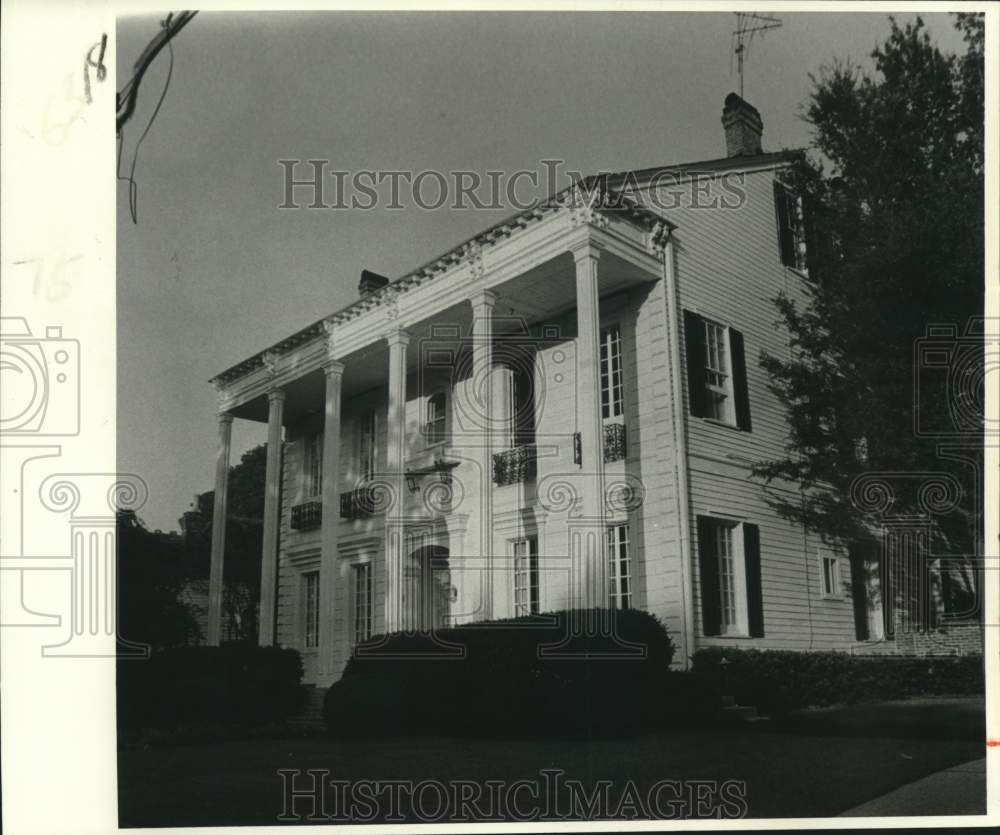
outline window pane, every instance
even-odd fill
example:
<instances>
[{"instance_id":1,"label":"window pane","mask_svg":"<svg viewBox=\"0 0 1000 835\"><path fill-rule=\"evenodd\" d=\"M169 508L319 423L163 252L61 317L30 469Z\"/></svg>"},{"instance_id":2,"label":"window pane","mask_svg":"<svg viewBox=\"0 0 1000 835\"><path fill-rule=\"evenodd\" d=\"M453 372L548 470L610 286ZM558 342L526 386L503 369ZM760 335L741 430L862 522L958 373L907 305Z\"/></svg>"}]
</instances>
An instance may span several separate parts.
<instances>
[{"instance_id":1,"label":"window pane","mask_svg":"<svg viewBox=\"0 0 1000 835\"><path fill-rule=\"evenodd\" d=\"M736 626L737 621L735 587L735 569L733 556L733 525L719 525L716 537L716 543L719 568L720 601L721 611L721 622L724 627Z\"/></svg>"},{"instance_id":2,"label":"window pane","mask_svg":"<svg viewBox=\"0 0 1000 835\"><path fill-rule=\"evenodd\" d=\"M537 540L532 538L513 541L512 546L514 561L514 616L520 616L538 613L539 609L537 550Z\"/></svg>"},{"instance_id":3,"label":"window pane","mask_svg":"<svg viewBox=\"0 0 1000 835\"><path fill-rule=\"evenodd\" d=\"M601 335L600 358L600 376L602 404L602 417L607 418L621 416L623 412L623 389L620 330L618 326L614 325L602 330Z\"/></svg>"}]
</instances>

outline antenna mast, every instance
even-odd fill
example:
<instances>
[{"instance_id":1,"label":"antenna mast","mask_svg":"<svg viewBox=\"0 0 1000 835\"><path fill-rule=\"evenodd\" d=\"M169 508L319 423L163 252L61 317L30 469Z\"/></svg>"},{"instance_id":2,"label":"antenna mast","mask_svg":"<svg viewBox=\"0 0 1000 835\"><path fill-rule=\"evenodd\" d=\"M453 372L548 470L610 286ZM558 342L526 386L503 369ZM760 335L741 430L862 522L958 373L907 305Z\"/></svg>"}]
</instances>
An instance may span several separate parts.
<instances>
[{"instance_id":1,"label":"antenna mast","mask_svg":"<svg viewBox=\"0 0 1000 835\"><path fill-rule=\"evenodd\" d=\"M779 18L753 13L735 13L737 18L737 28L732 34L735 45L734 52L737 57L739 80L739 94L742 99L744 95L744 59L746 50L756 33L761 33L761 38L766 31L779 28L783 25Z\"/></svg>"}]
</instances>

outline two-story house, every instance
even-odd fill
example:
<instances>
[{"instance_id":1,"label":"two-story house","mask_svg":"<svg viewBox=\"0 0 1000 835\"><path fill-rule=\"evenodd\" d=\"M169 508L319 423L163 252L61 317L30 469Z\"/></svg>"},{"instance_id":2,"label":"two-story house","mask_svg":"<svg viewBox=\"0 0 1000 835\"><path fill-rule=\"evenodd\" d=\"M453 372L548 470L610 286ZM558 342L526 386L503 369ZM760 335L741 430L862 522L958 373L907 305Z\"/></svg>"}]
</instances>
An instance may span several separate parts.
<instances>
[{"instance_id":1,"label":"two-story house","mask_svg":"<svg viewBox=\"0 0 1000 835\"><path fill-rule=\"evenodd\" d=\"M753 462L781 455L788 434L783 412L758 364L760 353L790 350L772 300L781 292L801 299L808 285L801 205L781 181L796 154L761 151L762 121L753 107L732 93L722 114L727 156L698 163L627 172L604 180L599 192L591 180L489 229L394 281L365 271L358 300L218 375L220 419L210 602L209 642L219 639L226 480L232 419L267 422L269 436L259 641L295 647L303 653L307 682L326 686L337 679L354 645L370 635L585 606L640 607L660 617L677 643L680 665L700 646L846 650L860 638L880 636L878 591L853 580L848 555L777 515L768 502L767 490L796 490L793 485L764 486L748 476Z\"/></svg>"}]
</instances>

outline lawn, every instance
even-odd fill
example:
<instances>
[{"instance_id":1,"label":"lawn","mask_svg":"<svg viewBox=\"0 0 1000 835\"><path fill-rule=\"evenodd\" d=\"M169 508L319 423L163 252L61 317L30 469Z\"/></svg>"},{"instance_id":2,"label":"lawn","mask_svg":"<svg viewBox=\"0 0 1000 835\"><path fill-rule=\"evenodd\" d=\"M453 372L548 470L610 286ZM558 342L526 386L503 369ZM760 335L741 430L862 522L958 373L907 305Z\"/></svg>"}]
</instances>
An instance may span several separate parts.
<instances>
[{"instance_id":1,"label":"lawn","mask_svg":"<svg viewBox=\"0 0 1000 835\"><path fill-rule=\"evenodd\" d=\"M642 793L659 780L744 780L747 817L831 816L935 771L985 756L984 738L980 730L982 701L951 702L937 701L810 712L780 726L763 723L724 730L666 732L637 738L599 741L452 739L437 737L349 740L279 738L154 747L119 752L119 809L121 826L275 825L285 799L279 769L327 769L334 780L539 780L539 770L553 767L589 786L606 777L618 788L631 778ZM954 811L943 807L938 815Z\"/></svg>"}]
</instances>

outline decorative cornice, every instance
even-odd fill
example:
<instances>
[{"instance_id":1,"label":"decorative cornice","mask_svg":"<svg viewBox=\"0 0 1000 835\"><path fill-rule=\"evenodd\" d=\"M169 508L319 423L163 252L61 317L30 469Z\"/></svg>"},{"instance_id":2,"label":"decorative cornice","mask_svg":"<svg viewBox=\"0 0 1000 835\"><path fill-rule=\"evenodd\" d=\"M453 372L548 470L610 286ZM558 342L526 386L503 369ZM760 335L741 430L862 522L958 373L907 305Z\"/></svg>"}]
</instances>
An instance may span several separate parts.
<instances>
[{"instance_id":1,"label":"decorative cornice","mask_svg":"<svg viewBox=\"0 0 1000 835\"><path fill-rule=\"evenodd\" d=\"M573 226L609 227L609 216L595 205L597 198L585 201L579 186L575 185L486 230L379 290L368 295L280 341L269 348L229 368L212 378L211 382L220 388L263 367L272 368L277 358L330 332L327 328L343 325L376 308L386 307L386 320L393 322L399 318L399 300L402 295L455 268L465 266L472 282L485 278L484 250L520 233L554 213L568 208ZM634 221L644 218L647 222L664 221L661 217L626 198L617 199L613 213ZM596 195L603 200L604 192L596 191Z\"/></svg>"}]
</instances>

